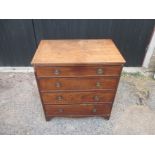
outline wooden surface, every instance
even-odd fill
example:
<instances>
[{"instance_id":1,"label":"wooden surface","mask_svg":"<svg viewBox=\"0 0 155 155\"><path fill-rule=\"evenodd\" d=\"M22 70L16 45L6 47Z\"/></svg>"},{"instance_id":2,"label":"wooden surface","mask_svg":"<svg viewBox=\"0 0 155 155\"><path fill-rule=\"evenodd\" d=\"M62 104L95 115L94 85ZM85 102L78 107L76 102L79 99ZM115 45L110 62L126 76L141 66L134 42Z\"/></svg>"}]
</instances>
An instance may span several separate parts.
<instances>
[{"instance_id":1,"label":"wooden surface","mask_svg":"<svg viewBox=\"0 0 155 155\"><path fill-rule=\"evenodd\" d=\"M37 76L40 77L76 77L93 76L119 76L122 68L122 66L118 65L95 65L93 66L62 66L52 66L54 67L47 66L43 66L35 67ZM99 75L98 70L102 70L102 73L100 74ZM56 71L58 71L58 74L56 74Z\"/></svg>"},{"instance_id":2,"label":"wooden surface","mask_svg":"<svg viewBox=\"0 0 155 155\"><path fill-rule=\"evenodd\" d=\"M48 116L69 116L67 115L71 116L82 115L88 116L86 115L105 115L110 114L111 110L112 104L106 103L102 104L98 104L82 105L81 104L77 105L77 104L73 106L74 105L46 105L45 107L45 111Z\"/></svg>"},{"instance_id":3,"label":"wooden surface","mask_svg":"<svg viewBox=\"0 0 155 155\"><path fill-rule=\"evenodd\" d=\"M44 111L46 120L50 120L48 119L55 116L79 117L86 116L103 116L108 119L110 116L114 99L123 65L125 61L111 40L96 39L98 40L60 40L42 41L37 50L32 62L34 66L36 78Z\"/></svg>"},{"instance_id":4,"label":"wooden surface","mask_svg":"<svg viewBox=\"0 0 155 155\"><path fill-rule=\"evenodd\" d=\"M98 90L100 91L96 91L80 92L66 92L50 93L42 93L42 98L44 103L47 104L77 104L81 103L85 104L99 102L107 102L111 103L113 100L115 92L113 91L101 90L103 91ZM61 100L57 100L59 99L60 96L61 98Z\"/></svg>"},{"instance_id":5,"label":"wooden surface","mask_svg":"<svg viewBox=\"0 0 155 155\"><path fill-rule=\"evenodd\" d=\"M108 39L98 39L92 40L94 39L84 40L73 39L71 40L42 40L40 43L31 63L34 65L45 65L49 64L53 65L57 65L68 64L66 65L75 64L98 64L113 63L111 64L120 63L125 63L124 59L115 45L112 40Z\"/></svg>"},{"instance_id":6,"label":"wooden surface","mask_svg":"<svg viewBox=\"0 0 155 155\"><path fill-rule=\"evenodd\" d=\"M42 92L53 91L63 91L67 90L74 91L90 90L94 90L111 89L115 89L118 83L118 78L104 77L106 78L98 77L91 77L87 78L40 78L38 82L39 82L40 87L40 91ZM60 87L57 87L57 82L61 83L60 84ZM97 83L100 83L100 86L97 86Z\"/></svg>"}]
</instances>

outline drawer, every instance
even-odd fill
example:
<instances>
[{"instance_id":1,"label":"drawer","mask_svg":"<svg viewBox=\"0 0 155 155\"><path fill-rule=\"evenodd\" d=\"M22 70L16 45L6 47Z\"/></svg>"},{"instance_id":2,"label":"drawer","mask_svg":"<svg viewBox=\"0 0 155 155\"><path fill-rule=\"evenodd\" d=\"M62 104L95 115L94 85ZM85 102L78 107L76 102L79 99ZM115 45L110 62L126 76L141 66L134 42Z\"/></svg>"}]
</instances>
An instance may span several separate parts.
<instances>
[{"instance_id":1,"label":"drawer","mask_svg":"<svg viewBox=\"0 0 155 155\"><path fill-rule=\"evenodd\" d=\"M84 103L101 102L113 102L114 96L115 96L115 92L113 91L94 91L90 92L66 92L50 93L41 93L44 104L73 104Z\"/></svg>"},{"instance_id":2,"label":"drawer","mask_svg":"<svg viewBox=\"0 0 155 155\"><path fill-rule=\"evenodd\" d=\"M95 78L93 77L89 78L91 77L87 78L41 78L38 80L41 92L42 91L51 91L62 90L60 91L69 90L90 90L111 89L115 89L117 85L118 81L118 78L110 77L101 77Z\"/></svg>"},{"instance_id":3,"label":"drawer","mask_svg":"<svg viewBox=\"0 0 155 155\"><path fill-rule=\"evenodd\" d=\"M35 67L37 76L42 77L50 77L52 76L57 77L61 76L60 77L66 76L69 77L86 76L119 76L121 72L122 66L120 65L108 65L110 66L102 65L99 65L95 66L76 66L54 67L39 66Z\"/></svg>"},{"instance_id":4,"label":"drawer","mask_svg":"<svg viewBox=\"0 0 155 155\"><path fill-rule=\"evenodd\" d=\"M81 105L73 105L75 106L71 105L46 105L45 108L46 115L51 116L81 116L88 115L86 116L91 115L89 116L94 115L107 115L111 113L112 104L103 103L105 104L92 105L94 104L85 105L79 104Z\"/></svg>"}]
</instances>

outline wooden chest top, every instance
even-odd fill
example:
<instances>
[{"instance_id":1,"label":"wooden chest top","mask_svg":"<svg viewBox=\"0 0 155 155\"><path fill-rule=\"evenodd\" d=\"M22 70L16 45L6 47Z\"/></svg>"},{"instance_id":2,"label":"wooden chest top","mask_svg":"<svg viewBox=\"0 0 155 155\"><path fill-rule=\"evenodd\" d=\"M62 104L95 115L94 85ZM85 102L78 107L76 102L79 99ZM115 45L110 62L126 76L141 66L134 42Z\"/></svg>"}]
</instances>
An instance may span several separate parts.
<instances>
[{"instance_id":1,"label":"wooden chest top","mask_svg":"<svg viewBox=\"0 0 155 155\"><path fill-rule=\"evenodd\" d=\"M71 40L42 40L40 43L31 63L31 64L36 65L67 65L72 64L78 65L78 64L82 65L87 64L124 64L125 62L124 58L122 56L112 40L110 39L82 39L84 40L77 39L73 39Z\"/></svg>"}]
</instances>

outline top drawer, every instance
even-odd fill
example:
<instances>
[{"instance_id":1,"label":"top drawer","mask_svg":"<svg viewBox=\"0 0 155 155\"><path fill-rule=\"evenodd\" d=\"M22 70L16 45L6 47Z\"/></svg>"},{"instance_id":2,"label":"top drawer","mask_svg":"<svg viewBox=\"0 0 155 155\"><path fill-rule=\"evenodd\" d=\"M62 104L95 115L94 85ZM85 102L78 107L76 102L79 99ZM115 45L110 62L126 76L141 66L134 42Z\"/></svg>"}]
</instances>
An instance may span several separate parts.
<instances>
[{"instance_id":1,"label":"top drawer","mask_svg":"<svg viewBox=\"0 0 155 155\"><path fill-rule=\"evenodd\" d=\"M110 66L102 65L98 65L96 66L61 66L54 67L46 66L36 66L35 68L37 76L42 77L65 77L65 76L69 77L92 76L119 76L121 72L122 66L120 65L108 65Z\"/></svg>"}]
</instances>

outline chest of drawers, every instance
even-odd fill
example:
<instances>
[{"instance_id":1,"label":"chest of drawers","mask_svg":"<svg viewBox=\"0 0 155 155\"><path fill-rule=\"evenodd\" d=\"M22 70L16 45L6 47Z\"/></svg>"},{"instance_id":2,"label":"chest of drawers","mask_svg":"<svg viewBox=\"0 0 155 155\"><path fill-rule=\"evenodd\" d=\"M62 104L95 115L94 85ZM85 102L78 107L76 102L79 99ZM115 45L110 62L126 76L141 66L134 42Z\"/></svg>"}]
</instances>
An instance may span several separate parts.
<instances>
[{"instance_id":1,"label":"chest of drawers","mask_svg":"<svg viewBox=\"0 0 155 155\"><path fill-rule=\"evenodd\" d=\"M33 64L41 100L45 115L46 120L48 120L52 117L58 116L73 117L96 116L102 116L109 120L119 80L123 65L126 62L115 45L112 40L108 39L99 39L79 40L73 39L75 40L42 40L39 45L35 54L32 61L32 66Z\"/></svg>"}]
</instances>

